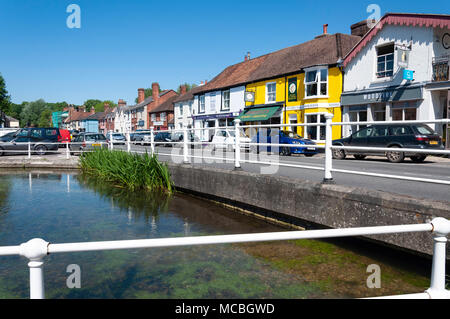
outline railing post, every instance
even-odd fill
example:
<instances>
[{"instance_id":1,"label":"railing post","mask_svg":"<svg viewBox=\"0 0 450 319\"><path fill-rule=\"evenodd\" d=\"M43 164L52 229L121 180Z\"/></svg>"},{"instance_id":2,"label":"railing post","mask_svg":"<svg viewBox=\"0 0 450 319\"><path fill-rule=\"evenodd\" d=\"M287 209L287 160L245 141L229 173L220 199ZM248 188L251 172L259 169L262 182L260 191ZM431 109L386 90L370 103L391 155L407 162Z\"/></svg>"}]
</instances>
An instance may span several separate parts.
<instances>
[{"instance_id":1,"label":"railing post","mask_svg":"<svg viewBox=\"0 0 450 319\"><path fill-rule=\"evenodd\" d=\"M325 152L325 174L324 178L323 183L333 183L333 179L331 171L332 171L332 120L334 116L333 114L328 113L324 115L326 120L326 128L325 132L326 137Z\"/></svg>"},{"instance_id":2,"label":"railing post","mask_svg":"<svg viewBox=\"0 0 450 319\"><path fill-rule=\"evenodd\" d=\"M235 119L235 166L234 170L242 170L240 163L240 119Z\"/></svg>"},{"instance_id":3,"label":"railing post","mask_svg":"<svg viewBox=\"0 0 450 319\"><path fill-rule=\"evenodd\" d=\"M185 163L189 163L188 156L188 140L187 127L183 122L183 162Z\"/></svg>"},{"instance_id":4,"label":"railing post","mask_svg":"<svg viewBox=\"0 0 450 319\"><path fill-rule=\"evenodd\" d=\"M69 159L70 157L69 142L67 142L66 145L66 159Z\"/></svg>"},{"instance_id":5,"label":"railing post","mask_svg":"<svg viewBox=\"0 0 450 319\"><path fill-rule=\"evenodd\" d=\"M31 143L32 142L28 141L28 159L31 159Z\"/></svg>"},{"instance_id":6,"label":"railing post","mask_svg":"<svg viewBox=\"0 0 450 319\"><path fill-rule=\"evenodd\" d=\"M25 243L20 245L20 255L21 255L29 259L28 267L30 268L30 299L45 299L44 279L43 266L44 264L43 259L48 253L48 248L49 243L41 239L33 239Z\"/></svg>"},{"instance_id":7,"label":"railing post","mask_svg":"<svg viewBox=\"0 0 450 319\"><path fill-rule=\"evenodd\" d=\"M450 291L446 290L445 284L446 266L446 249L447 237L450 232L450 221L443 218L437 218L432 221L434 230L433 231L433 238L434 242L433 249L433 256L432 267L431 282L430 287L427 291L431 298L433 299L450 298Z\"/></svg>"},{"instance_id":8,"label":"railing post","mask_svg":"<svg viewBox=\"0 0 450 319\"><path fill-rule=\"evenodd\" d=\"M109 146L111 147L109 147L111 151L114 149L113 138L112 134L111 133L110 145Z\"/></svg>"},{"instance_id":9,"label":"railing post","mask_svg":"<svg viewBox=\"0 0 450 319\"><path fill-rule=\"evenodd\" d=\"M130 133L128 132L126 133L127 143L127 152L130 153L131 151L131 142Z\"/></svg>"},{"instance_id":10,"label":"railing post","mask_svg":"<svg viewBox=\"0 0 450 319\"><path fill-rule=\"evenodd\" d=\"M150 141L151 149L151 154L153 155L155 152L154 135L154 127L151 127Z\"/></svg>"}]
</instances>

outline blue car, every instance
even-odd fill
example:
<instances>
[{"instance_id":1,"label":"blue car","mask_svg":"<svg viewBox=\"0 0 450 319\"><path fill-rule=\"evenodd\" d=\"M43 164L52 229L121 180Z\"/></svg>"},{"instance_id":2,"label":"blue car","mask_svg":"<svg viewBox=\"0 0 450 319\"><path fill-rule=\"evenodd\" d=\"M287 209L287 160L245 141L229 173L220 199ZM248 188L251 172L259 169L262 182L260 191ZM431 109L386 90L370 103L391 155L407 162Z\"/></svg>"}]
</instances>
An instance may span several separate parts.
<instances>
[{"instance_id":1,"label":"blue car","mask_svg":"<svg viewBox=\"0 0 450 319\"><path fill-rule=\"evenodd\" d=\"M314 141L300 137L298 134L288 131L274 130L269 129L265 130L262 130L255 135L252 139L252 143L272 144L270 143L279 144L283 144L298 145L298 147L282 147L274 146L273 148L270 146L252 146L251 149L252 152L259 154L260 151L264 151L278 153L284 156L289 156L292 154L303 154L308 157L311 157L318 154L318 149L314 146L318 145Z\"/></svg>"}]
</instances>

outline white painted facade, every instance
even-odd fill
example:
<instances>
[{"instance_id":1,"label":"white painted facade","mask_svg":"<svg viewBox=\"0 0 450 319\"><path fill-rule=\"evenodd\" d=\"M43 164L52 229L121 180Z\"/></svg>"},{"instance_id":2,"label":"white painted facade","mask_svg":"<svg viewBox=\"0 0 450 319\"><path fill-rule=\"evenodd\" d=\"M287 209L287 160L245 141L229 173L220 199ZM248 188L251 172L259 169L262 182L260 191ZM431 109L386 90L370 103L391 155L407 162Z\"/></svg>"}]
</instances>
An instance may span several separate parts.
<instances>
[{"instance_id":1,"label":"white painted facade","mask_svg":"<svg viewBox=\"0 0 450 319\"><path fill-rule=\"evenodd\" d=\"M114 129L116 132L123 133L129 132L131 125L131 118L130 114L129 107L125 106L126 107L117 107L115 117Z\"/></svg>"},{"instance_id":2,"label":"white painted facade","mask_svg":"<svg viewBox=\"0 0 450 319\"><path fill-rule=\"evenodd\" d=\"M183 129L183 126L190 127L194 126L193 125L193 121L192 116L194 113L194 100L192 99L190 100L182 101L175 103L174 104L174 125L176 130L180 130Z\"/></svg>"},{"instance_id":3,"label":"white painted facade","mask_svg":"<svg viewBox=\"0 0 450 319\"><path fill-rule=\"evenodd\" d=\"M233 120L245 109L244 93L245 95L245 86L239 86L233 88L204 93L206 94L195 95L193 105L194 115L194 127L197 129L202 129L196 131L196 135L203 141L209 141L217 127L234 126ZM229 90L229 102L225 102L225 98L228 94ZM201 97L204 97L204 105L200 103ZM227 103L230 106L226 107Z\"/></svg>"},{"instance_id":4,"label":"white painted facade","mask_svg":"<svg viewBox=\"0 0 450 319\"><path fill-rule=\"evenodd\" d=\"M450 54L450 50L444 48L442 41L443 35L450 32L448 28L439 28L399 25L390 25L386 24L347 65L344 70L344 93L355 92L363 92L368 93L389 87L395 87L416 86L422 88L422 99L411 101L406 105L413 105L416 110L416 120L430 120L443 118L447 94L447 90L432 90L426 87L432 82L433 72L433 58ZM397 65L399 57L397 48L394 52L394 61L393 76L379 79L376 74L378 61L377 48L390 44L395 44L395 48L412 46L409 52L409 64L407 69L414 71L414 81L403 80L403 69ZM367 106L367 121L377 120L376 109L381 110L385 107L385 120L393 120L393 109L399 109L398 105L391 102L362 104L359 108ZM356 120L355 112L350 116L350 111L357 109L353 106L347 106L343 102L343 121ZM343 129L343 136L349 136L353 131L349 126ZM443 134L443 127L431 125L439 134ZM412 110L408 115L413 116Z\"/></svg>"}]
</instances>

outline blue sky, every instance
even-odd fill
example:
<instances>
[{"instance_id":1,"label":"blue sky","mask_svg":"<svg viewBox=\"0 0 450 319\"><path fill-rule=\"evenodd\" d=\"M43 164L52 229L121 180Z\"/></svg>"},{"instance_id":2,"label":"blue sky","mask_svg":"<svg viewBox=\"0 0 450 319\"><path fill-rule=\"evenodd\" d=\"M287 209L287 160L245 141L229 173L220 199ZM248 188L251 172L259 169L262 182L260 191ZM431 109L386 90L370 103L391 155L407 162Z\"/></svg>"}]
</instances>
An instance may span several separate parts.
<instances>
[{"instance_id":1,"label":"blue sky","mask_svg":"<svg viewBox=\"0 0 450 319\"><path fill-rule=\"evenodd\" d=\"M389 12L438 13L449 14L449 5L442 1L429 0L391 1L335 1L330 0L312 1L288 0L273 1L261 0L193 1L109 0L0 0L0 72L4 78L13 102L18 103L42 98L49 102L65 101L78 105L91 98L117 101L120 97L132 105L140 87L150 87L152 82L159 82L163 89L175 89L183 82L194 83L211 79L229 65L242 61L247 51L254 57L307 41L322 33L322 24L329 23L329 33L350 33L350 25L369 17L367 6L374 3L380 6L382 14ZM68 15L66 9L72 3L81 7L81 29L68 29L66 22Z\"/></svg>"}]
</instances>

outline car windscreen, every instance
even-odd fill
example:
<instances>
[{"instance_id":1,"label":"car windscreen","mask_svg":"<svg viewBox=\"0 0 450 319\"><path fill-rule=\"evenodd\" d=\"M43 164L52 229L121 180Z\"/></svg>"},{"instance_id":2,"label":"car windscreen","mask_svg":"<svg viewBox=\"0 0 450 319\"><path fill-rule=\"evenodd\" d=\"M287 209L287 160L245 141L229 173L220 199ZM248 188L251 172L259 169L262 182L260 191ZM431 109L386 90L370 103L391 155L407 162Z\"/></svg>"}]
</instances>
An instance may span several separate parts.
<instances>
[{"instance_id":1,"label":"car windscreen","mask_svg":"<svg viewBox=\"0 0 450 319\"><path fill-rule=\"evenodd\" d=\"M290 138L298 139L302 139L302 137L301 137L297 134L293 132L289 131L283 131L284 135Z\"/></svg>"}]
</instances>

